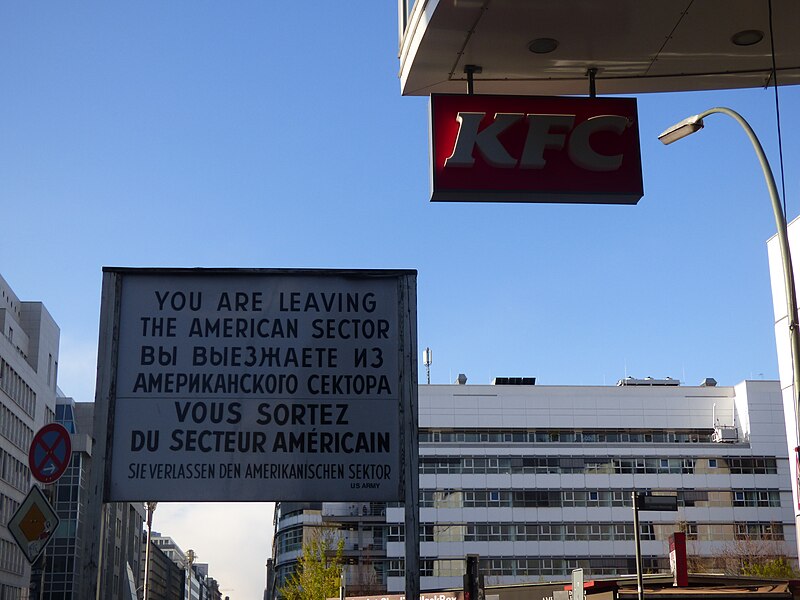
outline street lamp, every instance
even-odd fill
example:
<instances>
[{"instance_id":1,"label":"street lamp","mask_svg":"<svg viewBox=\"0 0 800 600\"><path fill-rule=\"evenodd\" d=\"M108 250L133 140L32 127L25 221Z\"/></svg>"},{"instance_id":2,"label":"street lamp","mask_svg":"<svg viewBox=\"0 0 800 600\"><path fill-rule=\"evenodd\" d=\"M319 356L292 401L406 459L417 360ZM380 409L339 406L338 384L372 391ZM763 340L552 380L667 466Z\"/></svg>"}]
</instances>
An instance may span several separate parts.
<instances>
[{"instance_id":1,"label":"street lamp","mask_svg":"<svg viewBox=\"0 0 800 600\"><path fill-rule=\"evenodd\" d=\"M152 522L153 514L157 506L157 502L146 502L147 518L147 533L145 559L145 568L143 590L143 600L149 600L149 594L150 588L149 584L150 576L151 549L152 531Z\"/></svg>"},{"instance_id":2,"label":"street lamp","mask_svg":"<svg viewBox=\"0 0 800 600\"><path fill-rule=\"evenodd\" d=\"M703 128L703 119L711 114L718 113L728 115L738 122L747 135L758 157L768 189L776 223L783 271L792 358L792 368L793 394L795 413L795 448L796 458L800 453L800 371L800 333L798 329L798 312L793 270L787 232L787 221L781 206L773 174L760 142L747 121L735 111L722 107L715 107L683 120L664 131L657 137L666 145L683 138ZM800 488L796 487L796 499L800 502Z\"/></svg>"},{"instance_id":3,"label":"street lamp","mask_svg":"<svg viewBox=\"0 0 800 600\"><path fill-rule=\"evenodd\" d=\"M188 568L188 600L191 600L192 596L192 569L193 565L197 558L197 555L193 549L189 549L186 553L187 564Z\"/></svg>"}]
</instances>

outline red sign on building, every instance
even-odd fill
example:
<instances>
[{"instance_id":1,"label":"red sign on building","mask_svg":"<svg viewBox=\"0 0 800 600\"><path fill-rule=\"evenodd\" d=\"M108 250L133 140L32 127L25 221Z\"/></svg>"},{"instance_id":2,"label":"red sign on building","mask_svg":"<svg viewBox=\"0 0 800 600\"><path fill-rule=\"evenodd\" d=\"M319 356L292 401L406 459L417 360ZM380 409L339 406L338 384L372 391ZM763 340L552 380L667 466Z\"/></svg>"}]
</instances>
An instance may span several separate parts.
<instances>
[{"instance_id":1,"label":"red sign on building","mask_svg":"<svg viewBox=\"0 0 800 600\"><path fill-rule=\"evenodd\" d=\"M636 101L632 98L593 98L461 95L432 95L431 102L432 201L522 202L636 204L643 195L643 187Z\"/></svg>"},{"instance_id":2,"label":"red sign on building","mask_svg":"<svg viewBox=\"0 0 800 600\"><path fill-rule=\"evenodd\" d=\"M688 586L688 574L686 546L686 534L682 532L676 532L669 537L669 550L670 566L674 581L674 585L680 587L684 587Z\"/></svg>"}]
</instances>

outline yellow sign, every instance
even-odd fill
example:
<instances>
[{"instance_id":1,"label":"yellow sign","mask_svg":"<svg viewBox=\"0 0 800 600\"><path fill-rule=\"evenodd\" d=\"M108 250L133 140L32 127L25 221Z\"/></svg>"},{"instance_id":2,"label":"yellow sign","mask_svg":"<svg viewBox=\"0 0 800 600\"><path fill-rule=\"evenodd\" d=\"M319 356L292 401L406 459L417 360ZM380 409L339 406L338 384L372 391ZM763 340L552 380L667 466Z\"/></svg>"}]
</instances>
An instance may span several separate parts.
<instances>
[{"instance_id":1,"label":"yellow sign","mask_svg":"<svg viewBox=\"0 0 800 600\"><path fill-rule=\"evenodd\" d=\"M59 523L58 516L40 489L34 486L18 509L14 514L8 524L9 531L30 563L34 563L43 551L53 535Z\"/></svg>"}]
</instances>

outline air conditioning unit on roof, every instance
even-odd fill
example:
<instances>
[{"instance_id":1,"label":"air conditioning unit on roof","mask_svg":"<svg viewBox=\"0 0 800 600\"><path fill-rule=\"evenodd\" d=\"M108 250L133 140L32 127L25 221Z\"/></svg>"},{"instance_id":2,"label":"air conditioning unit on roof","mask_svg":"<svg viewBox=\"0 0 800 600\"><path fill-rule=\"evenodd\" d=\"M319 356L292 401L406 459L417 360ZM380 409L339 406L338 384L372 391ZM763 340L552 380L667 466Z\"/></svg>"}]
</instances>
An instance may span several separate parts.
<instances>
[{"instance_id":1,"label":"air conditioning unit on roof","mask_svg":"<svg viewBox=\"0 0 800 600\"><path fill-rule=\"evenodd\" d=\"M712 435L712 441L719 443L731 443L739 441L738 434L738 429L734 427L716 426Z\"/></svg>"}]
</instances>

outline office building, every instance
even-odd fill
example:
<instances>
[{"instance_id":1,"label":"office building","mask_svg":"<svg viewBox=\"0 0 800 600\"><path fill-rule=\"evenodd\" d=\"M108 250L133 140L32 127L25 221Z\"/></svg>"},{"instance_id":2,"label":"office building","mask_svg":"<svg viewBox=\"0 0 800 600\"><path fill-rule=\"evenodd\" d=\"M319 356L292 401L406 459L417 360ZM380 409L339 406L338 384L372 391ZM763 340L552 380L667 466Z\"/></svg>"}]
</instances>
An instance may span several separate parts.
<instances>
[{"instance_id":1,"label":"office building","mask_svg":"<svg viewBox=\"0 0 800 600\"><path fill-rule=\"evenodd\" d=\"M775 332L781 390L782 390L787 444L787 453L800 446L798 438L798 418L797 393L794 388L794 379L792 346L790 336L783 265L778 237L775 235L767 243L774 312ZM793 267L793 276L796 288L800 272L797 267L800 260L800 220L796 219L787 226L787 234ZM797 484L793 486L794 504L800 509L800 475L798 471L798 459L800 452L795 449L793 459L790 463L791 480ZM800 510L795 512L796 525L800 527ZM800 541L798 541L798 552L800 552Z\"/></svg>"},{"instance_id":2,"label":"office building","mask_svg":"<svg viewBox=\"0 0 800 600\"><path fill-rule=\"evenodd\" d=\"M680 385L677 380L624 379L616 386L537 386L528 378L505 378L492 385L421 385L419 389L420 455L420 566L422 590L461 588L466 554L478 554L487 585L569 579L572 569L583 568L589 578L635 573L632 495L634 491L677 496L678 512L642 512L640 527L644 568L652 573L669 571L667 540L672 531L685 531L694 567L714 570L724 555L744 545L757 545L764 554L796 557L796 537L780 386L775 381L746 381L734 386L717 386L712 378L697 386ZM404 509L400 506L363 503L325 503L313 508L283 502L277 509L274 559L277 587L284 581L311 527L334 526L345 539L349 581L371 581L391 593L404 587Z\"/></svg>"},{"instance_id":3,"label":"office building","mask_svg":"<svg viewBox=\"0 0 800 600\"><path fill-rule=\"evenodd\" d=\"M72 455L67 471L53 485L53 506L60 519L59 526L46 550L41 599L46 600L76 599L85 597L91 593L82 589L81 568L83 557L82 541L86 525L86 503L88 499L89 473L92 466L91 435L93 424L93 403L76 403L72 398L58 396L56 408L56 420L70 432ZM123 600L129 598L130 590L140 587L140 565L142 546L141 536L144 512L142 503L109 503L104 506L105 532L103 554L104 559L100 584L103 598Z\"/></svg>"},{"instance_id":4,"label":"office building","mask_svg":"<svg viewBox=\"0 0 800 600\"><path fill-rule=\"evenodd\" d=\"M21 301L4 279L0 276L0 385L0 598L14 600L28 597L31 570L27 561L7 529L7 523L23 501L33 482L28 464L28 453L33 436L43 425L53 421L55 412L60 331L55 322L41 302Z\"/></svg>"},{"instance_id":5,"label":"office building","mask_svg":"<svg viewBox=\"0 0 800 600\"><path fill-rule=\"evenodd\" d=\"M185 569L179 566L157 545L151 542L149 589L148 593L151 600L183 600L186 586L185 575ZM143 534L143 546L146 542L146 534ZM142 570L145 568L145 561L141 560ZM144 581L144 570L140 579Z\"/></svg>"},{"instance_id":6,"label":"office building","mask_svg":"<svg viewBox=\"0 0 800 600\"><path fill-rule=\"evenodd\" d=\"M219 582L209 577L208 564L196 562L197 555L191 550L183 551L172 538L153 531L151 537L151 543L156 547L179 568L183 570L185 574L183 587L186 600L206 600L211 597L210 593L218 594Z\"/></svg>"},{"instance_id":7,"label":"office building","mask_svg":"<svg viewBox=\"0 0 800 600\"><path fill-rule=\"evenodd\" d=\"M273 558L268 561L267 598L279 597L279 588L283 586L294 569L298 558L302 553L303 544L322 532L335 532L332 546L340 536L344 540L345 583L349 597L386 592L386 503L379 502L363 503L319 503L279 502L274 517Z\"/></svg>"}]
</instances>

